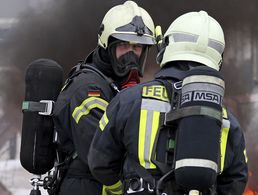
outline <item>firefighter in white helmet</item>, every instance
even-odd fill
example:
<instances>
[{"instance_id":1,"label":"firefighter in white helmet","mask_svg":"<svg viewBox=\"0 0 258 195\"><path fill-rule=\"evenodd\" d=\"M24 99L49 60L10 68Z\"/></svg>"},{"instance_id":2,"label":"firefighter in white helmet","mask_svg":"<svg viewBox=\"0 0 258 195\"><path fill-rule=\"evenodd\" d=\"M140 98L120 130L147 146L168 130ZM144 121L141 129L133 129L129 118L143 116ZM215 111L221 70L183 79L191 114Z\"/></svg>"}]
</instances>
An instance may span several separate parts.
<instances>
[{"instance_id":1,"label":"firefighter in white helmet","mask_svg":"<svg viewBox=\"0 0 258 195\"><path fill-rule=\"evenodd\" d=\"M202 11L197 14L193 12L178 18L172 23L166 32L164 36L164 45L163 50L159 53L158 57L161 67L165 64L172 61L191 61L203 64L214 69L219 71L221 67L222 61L222 55L224 51L225 45L224 34L222 29L219 23L205 12Z\"/></svg>"},{"instance_id":2,"label":"firefighter in white helmet","mask_svg":"<svg viewBox=\"0 0 258 195\"><path fill-rule=\"evenodd\" d=\"M155 76L155 80L132 87L120 93L113 99L99 123L99 127L91 144L88 158L91 172L98 180L107 185L112 185L118 188L123 184L124 190L123 194L161 194L176 195L195 194L210 195L214 194L225 195L233 194L239 195L243 193L247 180L247 160L245 152L245 142L243 133L237 120L232 114L225 109L222 103L225 87L223 78L219 71L221 67L223 53L225 48L224 33L219 23L205 12L201 11L187 13L177 18L170 26L165 34L157 60L161 65L161 69Z\"/></svg>"},{"instance_id":3,"label":"firefighter in white helmet","mask_svg":"<svg viewBox=\"0 0 258 195\"><path fill-rule=\"evenodd\" d=\"M53 117L59 139L59 145L60 151L64 157L64 175L58 195L67 195L74 194L79 195L92 194L96 195L101 194L106 194L106 191L102 189L102 185L91 175L87 158L89 147L99 121L108 104L117 93L121 89L136 85L140 81L139 77L143 76L146 57L150 46L155 45L154 26L153 21L149 14L142 8L132 1L126 1L125 3L115 6L108 11L105 16L100 27L98 35L98 45L94 51L87 57L84 63L80 63L73 68L56 102ZM108 186L106 188L116 191L118 189Z\"/></svg>"}]
</instances>

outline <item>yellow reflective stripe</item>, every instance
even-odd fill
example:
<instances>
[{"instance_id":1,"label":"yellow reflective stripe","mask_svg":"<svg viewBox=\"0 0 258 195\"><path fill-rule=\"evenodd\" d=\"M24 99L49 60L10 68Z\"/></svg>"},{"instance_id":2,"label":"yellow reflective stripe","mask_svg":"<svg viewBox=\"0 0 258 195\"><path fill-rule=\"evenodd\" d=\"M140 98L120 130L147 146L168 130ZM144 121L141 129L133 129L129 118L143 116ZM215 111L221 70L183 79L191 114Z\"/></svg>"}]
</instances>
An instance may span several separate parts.
<instances>
[{"instance_id":1,"label":"yellow reflective stripe","mask_svg":"<svg viewBox=\"0 0 258 195\"><path fill-rule=\"evenodd\" d=\"M145 110L141 110L140 117L139 133L138 144L138 156L140 163L143 167L145 167L144 154L145 135L146 131L147 117L147 112L149 111Z\"/></svg>"},{"instance_id":2,"label":"yellow reflective stripe","mask_svg":"<svg viewBox=\"0 0 258 195\"><path fill-rule=\"evenodd\" d=\"M219 155L221 155L220 168L220 174L223 171L224 167L226 152L227 141L230 128L230 121L228 120L227 119L228 116L227 111L224 107L223 110L223 117L224 119L222 121L222 128L221 135L220 150L221 154Z\"/></svg>"},{"instance_id":3,"label":"yellow reflective stripe","mask_svg":"<svg viewBox=\"0 0 258 195\"><path fill-rule=\"evenodd\" d=\"M140 165L148 169L155 168L156 168L155 164L152 163L151 158L153 148L158 129L159 127L160 113L165 113L169 111L171 107L171 105L167 102L157 100L149 99L142 99L141 106L140 117L139 126L138 147L138 157Z\"/></svg>"},{"instance_id":4,"label":"yellow reflective stripe","mask_svg":"<svg viewBox=\"0 0 258 195\"><path fill-rule=\"evenodd\" d=\"M116 194L122 194L122 182L119 180L118 182L110 186L107 186L103 185L102 191L102 195L105 195L110 194L110 193L115 195Z\"/></svg>"},{"instance_id":5,"label":"yellow reflective stripe","mask_svg":"<svg viewBox=\"0 0 258 195\"><path fill-rule=\"evenodd\" d=\"M221 146L221 164L220 171L222 172L224 168L225 159L226 151L227 140L229 131L229 128L222 128L221 139L220 148Z\"/></svg>"},{"instance_id":6,"label":"yellow reflective stripe","mask_svg":"<svg viewBox=\"0 0 258 195\"><path fill-rule=\"evenodd\" d=\"M109 120L107 117L106 112L105 112L102 117L100 121L99 122L99 126L102 131L103 131L107 124L108 124Z\"/></svg>"},{"instance_id":7,"label":"yellow reflective stripe","mask_svg":"<svg viewBox=\"0 0 258 195\"><path fill-rule=\"evenodd\" d=\"M149 160L150 164L150 168L156 168L156 165L151 162L151 156L153 148L154 143L157 133L159 126L159 124L160 112L154 111L153 114L152 127L151 140Z\"/></svg>"},{"instance_id":8,"label":"yellow reflective stripe","mask_svg":"<svg viewBox=\"0 0 258 195\"><path fill-rule=\"evenodd\" d=\"M109 195L107 193L107 189L105 185L103 185L102 188L102 195Z\"/></svg>"},{"instance_id":9,"label":"yellow reflective stripe","mask_svg":"<svg viewBox=\"0 0 258 195\"><path fill-rule=\"evenodd\" d=\"M97 108L102 109L100 110L105 111L108 104L108 102L100 98L96 97L91 97L84 100L81 105L75 108L72 114L72 116L75 120L77 124L78 123L81 117L85 115L89 114L89 113L92 109Z\"/></svg>"},{"instance_id":10,"label":"yellow reflective stripe","mask_svg":"<svg viewBox=\"0 0 258 195\"><path fill-rule=\"evenodd\" d=\"M146 168L156 168L155 163L154 165L151 161L151 157L154 144L157 133L159 126L159 122L160 112L156 111L152 111L143 109L141 110L140 121L139 131L138 148L138 155L139 161L142 166Z\"/></svg>"},{"instance_id":11,"label":"yellow reflective stripe","mask_svg":"<svg viewBox=\"0 0 258 195\"><path fill-rule=\"evenodd\" d=\"M223 118L227 119L228 117L227 110L223 107L222 111L223 113Z\"/></svg>"},{"instance_id":12,"label":"yellow reflective stripe","mask_svg":"<svg viewBox=\"0 0 258 195\"><path fill-rule=\"evenodd\" d=\"M245 161L247 164L248 160L246 149L244 149L244 150L243 154L244 152Z\"/></svg>"}]
</instances>

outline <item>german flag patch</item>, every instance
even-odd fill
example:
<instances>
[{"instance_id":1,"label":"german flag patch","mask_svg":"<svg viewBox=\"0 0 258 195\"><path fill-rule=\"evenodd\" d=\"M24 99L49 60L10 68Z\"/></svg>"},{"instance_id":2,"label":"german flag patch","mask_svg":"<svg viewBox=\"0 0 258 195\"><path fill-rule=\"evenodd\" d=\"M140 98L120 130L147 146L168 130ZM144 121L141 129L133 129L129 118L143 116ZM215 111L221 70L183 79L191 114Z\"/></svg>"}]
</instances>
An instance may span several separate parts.
<instances>
[{"instance_id":1,"label":"german flag patch","mask_svg":"<svg viewBox=\"0 0 258 195\"><path fill-rule=\"evenodd\" d=\"M90 90L92 91L88 91L88 96L91 97L99 97L101 94L102 93L98 90Z\"/></svg>"}]
</instances>

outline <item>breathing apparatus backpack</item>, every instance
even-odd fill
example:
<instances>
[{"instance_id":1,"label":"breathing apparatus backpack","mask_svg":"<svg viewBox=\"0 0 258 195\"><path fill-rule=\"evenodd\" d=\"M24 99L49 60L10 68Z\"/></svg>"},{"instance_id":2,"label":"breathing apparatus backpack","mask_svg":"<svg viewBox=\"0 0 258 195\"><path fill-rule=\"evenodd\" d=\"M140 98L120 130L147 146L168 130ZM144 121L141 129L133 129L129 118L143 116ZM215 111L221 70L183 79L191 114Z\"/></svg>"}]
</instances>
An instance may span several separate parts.
<instances>
[{"instance_id":1,"label":"breathing apparatus backpack","mask_svg":"<svg viewBox=\"0 0 258 195\"><path fill-rule=\"evenodd\" d=\"M179 194L200 194L199 192L210 195L214 193L216 185L217 174L219 173L220 162L220 139L222 123L222 105L225 87L223 78L219 72L211 68L203 66L190 69L182 81L175 82L160 78L156 80L165 86L171 106L171 110L165 115L164 124L159 127L155 140L151 156L151 160L157 167L153 175L161 175L157 181L149 171L144 168L130 156L128 158L132 166L139 177L148 184L148 194L164 195ZM160 152L165 150L165 155L159 159L158 148Z\"/></svg>"},{"instance_id":2,"label":"breathing apparatus backpack","mask_svg":"<svg viewBox=\"0 0 258 195\"><path fill-rule=\"evenodd\" d=\"M170 112L166 114L165 125L169 127L177 127L176 132L175 149L173 169L175 181L176 184L187 191L196 190L201 192L213 187L216 182L217 174L219 171L220 149L220 140L222 121L222 105L225 87L223 79L219 72L208 67L196 67L187 72L187 76L182 80L182 87L179 92L180 94L179 98L177 102L173 102L173 96L171 103L172 107Z\"/></svg>"},{"instance_id":3,"label":"breathing apparatus backpack","mask_svg":"<svg viewBox=\"0 0 258 195\"><path fill-rule=\"evenodd\" d=\"M52 60L43 59L39 59L30 64L26 71L25 82L25 100L22 106L23 115L20 160L23 167L29 172L38 175L44 174L52 169L57 158L56 151L56 146L54 143L57 138L55 133L53 120L51 116L54 108L54 102L56 101L61 89L68 87L76 76L83 72L91 72L107 81L110 86L115 92L120 92L114 82L98 70L92 66L85 64L81 60L77 65L73 67L63 87L63 71L62 67ZM73 158L78 154L74 154L64 160L68 162L68 158Z\"/></svg>"},{"instance_id":4,"label":"breathing apparatus backpack","mask_svg":"<svg viewBox=\"0 0 258 195\"><path fill-rule=\"evenodd\" d=\"M44 174L54 166L55 156L55 147L53 142L54 134L54 124L51 116L54 104L61 89L63 82L63 68L54 61L46 59L39 59L32 62L27 68L25 78L25 99L22 106L23 115L20 160L21 164L28 172L39 175Z\"/></svg>"}]
</instances>

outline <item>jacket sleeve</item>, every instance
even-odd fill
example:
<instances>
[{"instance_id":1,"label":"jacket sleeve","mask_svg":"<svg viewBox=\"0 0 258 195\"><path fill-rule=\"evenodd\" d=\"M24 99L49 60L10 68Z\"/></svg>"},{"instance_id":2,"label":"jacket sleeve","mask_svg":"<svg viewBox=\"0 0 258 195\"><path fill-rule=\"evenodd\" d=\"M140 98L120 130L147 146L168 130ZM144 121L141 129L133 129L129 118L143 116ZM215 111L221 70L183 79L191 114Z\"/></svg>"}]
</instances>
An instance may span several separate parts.
<instances>
[{"instance_id":1,"label":"jacket sleeve","mask_svg":"<svg viewBox=\"0 0 258 195\"><path fill-rule=\"evenodd\" d=\"M122 189L122 184L120 180L120 175L123 162L124 153L125 149L122 143L122 131L119 127L123 122L120 115L119 110L119 106L120 108L119 102L118 95L112 100L103 116L99 122L99 126L97 130L91 145L88 157L89 166L92 173L95 178L105 185L111 190L112 186L116 186L115 188L113 187L112 194L120 194Z\"/></svg>"},{"instance_id":2,"label":"jacket sleeve","mask_svg":"<svg viewBox=\"0 0 258 195\"><path fill-rule=\"evenodd\" d=\"M239 124L232 114L229 115L230 123L231 123L229 132L230 132L228 139L226 154L225 165L226 166L222 173L218 176L217 185L217 191L219 195L242 195L244 191L248 178L248 174L247 159L245 147L245 141L243 132Z\"/></svg>"},{"instance_id":3,"label":"jacket sleeve","mask_svg":"<svg viewBox=\"0 0 258 195\"><path fill-rule=\"evenodd\" d=\"M72 137L74 146L78 154L78 156L84 163L88 164L87 159L88 151L90 146L91 140L92 140L99 122L99 121L107 107L108 103L105 99L103 90L95 85L86 85L78 88L72 96L70 101L70 116Z\"/></svg>"}]
</instances>

